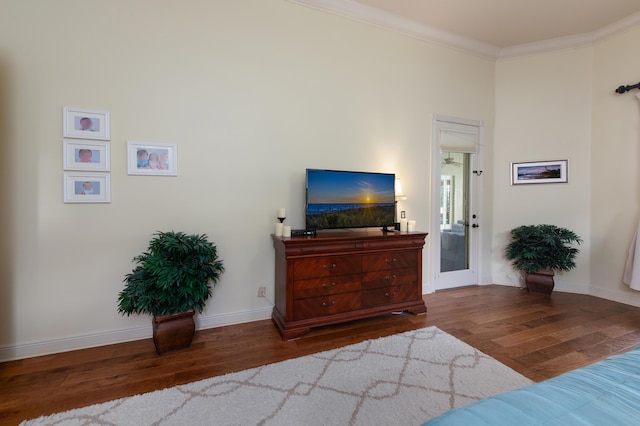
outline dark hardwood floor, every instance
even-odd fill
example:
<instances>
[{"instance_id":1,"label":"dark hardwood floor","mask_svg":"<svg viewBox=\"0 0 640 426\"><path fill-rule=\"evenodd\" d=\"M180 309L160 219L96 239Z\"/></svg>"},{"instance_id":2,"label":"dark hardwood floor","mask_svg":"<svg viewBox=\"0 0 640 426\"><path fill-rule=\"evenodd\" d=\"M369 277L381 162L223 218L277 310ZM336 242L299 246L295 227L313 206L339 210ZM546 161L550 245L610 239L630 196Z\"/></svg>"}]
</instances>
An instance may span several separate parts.
<instances>
[{"instance_id":1,"label":"dark hardwood floor","mask_svg":"<svg viewBox=\"0 0 640 426\"><path fill-rule=\"evenodd\" d=\"M334 348L413 329L434 325L475 347L535 381L540 381L628 350L640 344L640 308L588 296L554 292L550 298L511 287L483 286L444 291L424 296L428 309L427 315L390 315L315 329L299 340L283 342L270 320L198 331L191 347L185 351L157 356L151 339L8 362L0 364L0 425L18 424L21 420L172 386Z\"/></svg>"}]
</instances>

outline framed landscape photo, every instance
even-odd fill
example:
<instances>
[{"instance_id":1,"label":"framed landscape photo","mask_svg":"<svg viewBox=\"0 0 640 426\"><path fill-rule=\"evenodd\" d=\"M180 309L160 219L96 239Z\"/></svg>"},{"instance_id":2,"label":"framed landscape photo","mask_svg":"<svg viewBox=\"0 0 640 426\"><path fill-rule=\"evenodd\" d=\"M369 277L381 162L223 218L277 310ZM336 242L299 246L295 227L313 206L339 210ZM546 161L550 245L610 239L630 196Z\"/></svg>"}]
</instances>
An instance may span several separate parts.
<instances>
[{"instance_id":1,"label":"framed landscape photo","mask_svg":"<svg viewBox=\"0 0 640 426\"><path fill-rule=\"evenodd\" d=\"M63 166L64 170L90 171L110 171L110 146L108 142L73 141L67 140L63 140Z\"/></svg>"},{"instance_id":2,"label":"framed landscape photo","mask_svg":"<svg viewBox=\"0 0 640 426\"><path fill-rule=\"evenodd\" d=\"M168 144L128 141L128 175L140 175L177 176L177 148L176 144Z\"/></svg>"},{"instance_id":3,"label":"framed landscape photo","mask_svg":"<svg viewBox=\"0 0 640 426\"><path fill-rule=\"evenodd\" d=\"M103 140L110 140L110 112L63 107L63 136L67 138L92 139Z\"/></svg>"},{"instance_id":4,"label":"framed landscape photo","mask_svg":"<svg viewBox=\"0 0 640 426\"><path fill-rule=\"evenodd\" d=\"M110 175L107 173L76 173L64 172L64 203L110 203Z\"/></svg>"},{"instance_id":5,"label":"framed landscape photo","mask_svg":"<svg viewBox=\"0 0 640 426\"><path fill-rule=\"evenodd\" d=\"M563 183L568 183L568 160L557 160L555 161L525 162L511 163L511 185L530 184Z\"/></svg>"}]
</instances>

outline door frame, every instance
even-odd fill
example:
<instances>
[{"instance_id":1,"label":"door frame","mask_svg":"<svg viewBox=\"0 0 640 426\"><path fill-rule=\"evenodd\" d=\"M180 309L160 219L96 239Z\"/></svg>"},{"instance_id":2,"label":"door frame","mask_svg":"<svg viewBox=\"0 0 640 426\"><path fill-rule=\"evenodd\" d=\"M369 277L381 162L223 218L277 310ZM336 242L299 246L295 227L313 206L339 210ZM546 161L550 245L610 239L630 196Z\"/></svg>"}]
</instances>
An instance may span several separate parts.
<instances>
[{"instance_id":1,"label":"door frame","mask_svg":"<svg viewBox=\"0 0 640 426\"><path fill-rule=\"evenodd\" d=\"M476 153L471 155L470 174L469 180L470 184L470 215L475 214L479 217L475 220L470 220L470 224L481 224L483 219L482 214L482 153L484 126L482 121L467 119L445 115L433 114L432 125L432 146L431 159L432 180L431 197L431 248L430 252L431 262L430 268L431 288L435 291L456 287L448 285L444 286L440 285L441 279L441 263L440 200L441 155L439 130L448 123L454 127L458 125L477 127L477 138ZM481 249L482 229L474 229L469 226L469 268L463 271L469 271L462 286L469 285L477 285L481 283Z\"/></svg>"}]
</instances>

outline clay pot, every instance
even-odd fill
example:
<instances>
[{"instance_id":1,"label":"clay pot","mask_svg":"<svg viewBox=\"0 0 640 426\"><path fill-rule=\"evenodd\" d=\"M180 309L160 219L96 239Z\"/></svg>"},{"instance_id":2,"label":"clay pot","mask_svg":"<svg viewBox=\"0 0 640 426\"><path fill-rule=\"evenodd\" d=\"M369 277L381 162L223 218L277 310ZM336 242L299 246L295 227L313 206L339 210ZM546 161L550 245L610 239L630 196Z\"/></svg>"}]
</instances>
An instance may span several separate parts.
<instances>
[{"instance_id":1,"label":"clay pot","mask_svg":"<svg viewBox=\"0 0 640 426\"><path fill-rule=\"evenodd\" d=\"M153 327L153 338L157 353L160 355L167 352L188 348L192 342L195 331L195 322L193 317L196 311L190 311L183 313L158 317L154 317L152 321Z\"/></svg>"},{"instance_id":2,"label":"clay pot","mask_svg":"<svg viewBox=\"0 0 640 426\"><path fill-rule=\"evenodd\" d=\"M546 270L544 271L540 271L533 273L527 273L525 282L528 291L532 293L540 293L550 295L554 287L554 275L555 275L553 271Z\"/></svg>"}]
</instances>

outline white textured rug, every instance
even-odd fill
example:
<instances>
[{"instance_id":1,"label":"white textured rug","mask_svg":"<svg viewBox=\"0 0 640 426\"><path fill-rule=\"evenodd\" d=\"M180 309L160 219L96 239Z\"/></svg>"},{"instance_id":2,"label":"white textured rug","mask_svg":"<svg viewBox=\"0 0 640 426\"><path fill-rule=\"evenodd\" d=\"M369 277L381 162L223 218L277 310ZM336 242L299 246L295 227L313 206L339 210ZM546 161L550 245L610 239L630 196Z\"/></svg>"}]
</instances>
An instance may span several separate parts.
<instances>
[{"instance_id":1,"label":"white textured rug","mask_svg":"<svg viewBox=\"0 0 640 426\"><path fill-rule=\"evenodd\" d=\"M22 424L29 425L287 425L417 425L450 409L462 406L483 398L530 384L530 380L463 342L433 326L333 350L157 391L39 418Z\"/></svg>"}]
</instances>

